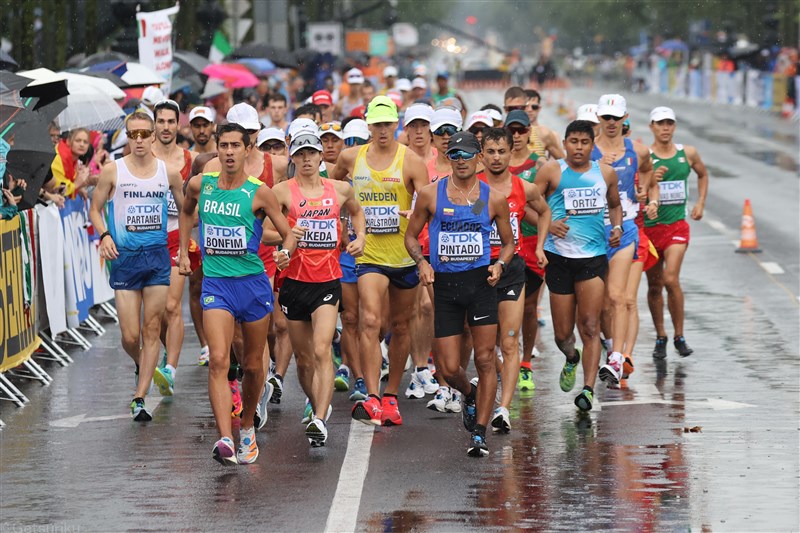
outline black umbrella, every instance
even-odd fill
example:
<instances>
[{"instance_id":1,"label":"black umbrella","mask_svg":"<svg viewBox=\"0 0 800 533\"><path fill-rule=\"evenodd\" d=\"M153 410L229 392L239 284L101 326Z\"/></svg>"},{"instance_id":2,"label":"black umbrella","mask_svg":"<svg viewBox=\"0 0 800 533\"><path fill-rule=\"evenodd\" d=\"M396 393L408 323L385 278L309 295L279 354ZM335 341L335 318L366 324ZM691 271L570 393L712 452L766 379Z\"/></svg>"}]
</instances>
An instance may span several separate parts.
<instances>
[{"instance_id":1,"label":"black umbrella","mask_svg":"<svg viewBox=\"0 0 800 533\"><path fill-rule=\"evenodd\" d=\"M107 79L115 85L120 88L125 88L129 87L129 84L122 80L122 78L111 72L89 71L83 72L75 72L77 73L94 77Z\"/></svg>"},{"instance_id":2,"label":"black umbrella","mask_svg":"<svg viewBox=\"0 0 800 533\"><path fill-rule=\"evenodd\" d=\"M0 69L4 69L17 70L18 66L17 62L6 52L0 49Z\"/></svg>"},{"instance_id":3,"label":"black umbrella","mask_svg":"<svg viewBox=\"0 0 800 533\"><path fill-rule=\"evenodd\" d=\"M179 68L178 71L182 77L186 79L190 72L202 73L203 69L207 67L210 61L197 53L185 50L178 50L173 53L173 64L178 64Z\"/></svg>"},{"instance_id":4,"label":"black umbrella","mask_svg":"<svg viewBox=\"0 0 800 533\"><path fill-rule=\"evenodd\" d=\"M32 79L18 75L6 70L0 70L0 88L3 88L11 90L20 90L32 82Z\"/></svg>"},{"instance_id":5,"label":"black umbrella","mask_svg":"<svg viewBox=\"0 0 800 533\"><path fill-rule=\"evenodd\" d=\"M83 68L102 63L111 62L127 63L135 60L134 58L125 54L118 52L100 52L91 55L82 60L77 66L82 69Z\"/></svg>"},{"instance_id":6,"label":"black umbrella","mask_svg":"<svg viewBox=\"0 0 800 533\"><path fill-rule=\"evenodd\" d=\"M284 68L296 68L297 62L292 53L285 49L275 47L262 43L248 43L234 51L229 57L234 59L245 58L263 58L268 59L273 62L276 66Z\"/></svg>"},{"instance_id":7,"label":"black umbrella","mask_svg":"<svg viewBox=\"0 0 800 533\"><path fill-rule=\"evenodd\" d=\"M12 148L7 156L6 174L18 179L24 179L27 183L27 187L22 195L22 200L17 204L20 210L31 208L36 204L40 190L45 180L55 155L54 147L50 138L48 128L50 120L46 114L24 109L14 119L13 127L3 138L13 140Z\"/></svg>"}]
</instances>

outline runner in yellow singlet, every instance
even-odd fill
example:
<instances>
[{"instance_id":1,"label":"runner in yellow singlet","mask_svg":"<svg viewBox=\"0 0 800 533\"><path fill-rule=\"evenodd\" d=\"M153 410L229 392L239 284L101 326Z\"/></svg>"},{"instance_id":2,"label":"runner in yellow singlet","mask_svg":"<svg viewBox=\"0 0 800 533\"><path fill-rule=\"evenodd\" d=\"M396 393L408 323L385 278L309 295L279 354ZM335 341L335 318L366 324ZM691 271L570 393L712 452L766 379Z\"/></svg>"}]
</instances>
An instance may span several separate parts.
<instances>
[{"instance_id":1,"label":"runner in yellow singlet","mask_svg":"<svg viewBox=\"0 0 800 533\"><path fill-rule=\"evenodd\" d=\"M353 406L353 417L366 423L377 425L400 425L402 421L397 405L397 396L410 346L408 327L414 305L418 276L415 263L405 250L404 237L408 221L406 217L411 208L413 194L428 184L427 170L423 159L394 139L399 118L396 105L387 96L376 96L367 107L367 121L372 137L370 144L348 148L341 153L332 179L342 180L350 176L356 195L365 213L367 232L364 254L356 260L356 273L358 277L360 350L362 367L369 397ZM383 296L388 291L390 305L390 326L392 338L389 348L390 372L384 395L380 397L379 381L381 360L379 344Z\"/></svg>"}]
</instances>

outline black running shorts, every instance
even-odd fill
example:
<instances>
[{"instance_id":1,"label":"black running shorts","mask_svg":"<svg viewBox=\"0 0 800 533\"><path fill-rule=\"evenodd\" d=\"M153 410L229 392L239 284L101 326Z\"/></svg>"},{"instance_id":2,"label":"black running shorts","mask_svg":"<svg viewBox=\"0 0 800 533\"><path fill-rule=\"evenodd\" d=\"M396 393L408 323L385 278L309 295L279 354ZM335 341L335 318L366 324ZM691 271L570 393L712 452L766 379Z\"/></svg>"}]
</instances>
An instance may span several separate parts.
<instances>
[{"instance_id":1,"label":"black running shorts","mask_svg":"<svg viewBox=\"0 0 800 533\"><path fill-rule=\"evenodd\" d=\"M434 337L443 338L463 333L465 320L471 326L497 325L498 321L497 298L497 290L489 285L487 279L489 274L485 265L468 271L453 273L435 273L434 282Z\"/></svg>"},{"instance_id":2,"label":"black running shorts","mask_svg":"<svg viewBox=\"0 0 800 533\"><path fill-rule=\"evenodd\" d=\"M509 263L495 287L497 291L498 302L519 300L526 282L524 261L520 256L515 254ZM493 265L497 260L492 260Z\"/></svg>"},{"instance_id":3,"label":"black running shorts","mask_svg":"<svg viewBox=\"0 0 800 533\"><path fill-rule=\"evenodd\" d=\"M537 273L531 269L526 266L525 269L525 275L526 279L525 286L525 293L527 298L534 294L543 285L544 279Z\"/></svg>"},{"instance_id":4,"label":"black running shorts","mask_svg":"<svg viewBox=\"0 0 800 533\"><path fill-rule=\"evenodd\" d=\"M341 296L341 283L338 279L327 282L315 283L302 282L291 279L284 279L279 295L279 301L281 308L288 320L311 321L311 314L322 305L330 305L338 307Z\"/></svg>"},{"instance_id":5,"label":"black running shorts","mask_svg":"<svg viewBox=\"0 0 800 533\"><path fill-rule=\"evenodd\" d=\"M545 253L548 260L545 279L547 286L551 293L565 295L574 294L575 283L592 279L596 277L604 278L608 269L608 259L605 255L587 258L571 258L562 256L546 251Z\"/></svg>"}]
</instances>

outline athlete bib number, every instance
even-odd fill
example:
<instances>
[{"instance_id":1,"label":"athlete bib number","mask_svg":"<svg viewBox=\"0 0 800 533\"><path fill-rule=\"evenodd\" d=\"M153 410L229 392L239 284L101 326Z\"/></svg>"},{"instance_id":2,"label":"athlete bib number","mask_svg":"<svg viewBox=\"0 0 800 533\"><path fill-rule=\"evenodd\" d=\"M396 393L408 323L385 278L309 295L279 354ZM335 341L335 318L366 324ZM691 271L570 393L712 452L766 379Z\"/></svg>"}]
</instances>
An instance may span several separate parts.
<instances>
[{"instance_id":1,"label":"athlete bib number","mask_svg":"<svg viewBox=\"0 0 800 533\"><path fill-rule=\"evenodd\" d=\"M622 219L623 221L636 219L639 209L639 204L630 200L626 191L620 191L619 194L622 211ZM609 211L607 203L604 213L604 222L606 226L611 224L609 215Z\"/></svg>"},{"instance_id":2,"label":"athlete bib number","mask_svg":"<svg viewBox=\"0 0 800 533\"><path fill-rule=\"evenodd\" d=\"M178 209L171 191L167 191L167 213L169 217L178 217L179 213Z\"/></svg>"},{"instance_id":3,"label":"athlete bib number","mask_svg":"<svg viewBox=\"0 0 800 533\"><path fill-rule=\"evenodd\" d=\"M519 241L519 223L516 212L511 215L510 222L512 230L515 246ZM492 230L490 234L490 246L495 247L503 246L495 223L494 221L492 224Z\"/></svg>"},{"instance_id":4,"label":"athlete bib number","mask_svg":"<svg viewBox=\"0 0 800 533\"><path fill-rule=\"evenodd\" d=\"M301 218L297 220L297 226L306 228L306 232L298 243L298 247L302 248L317 249L335 249L338 243L339 237L339 224L337 219L315 219Z\"/></svg>"},{"instance_id":5,"label":"athlete bib number","mask_svg":"<svg viewBox=\"0 0 800 533\"><path fill-rule=\"evenodd\" d=\"M157 231L162 229L162 204L133 204L128 206L125 216L125 225L128 232L134 232Z\"/></svg>"},{"instance_id":6,"label":"athlete bib number","mask_svg":"<svg viewBox=\"0 0 800 533\"><path fill-rule=\"evenodd\" d=\"M582 188L571 188L563 190L563 198L567 215L574 216L595 215L603 212L606 206L603 188L599 187L594 188L590 187L584 187Z\"/></svg>"},{"instance_id":7,"label":"athlete bib number","mask_svg":"<svg viewBox=\"0 0 800 533\"><path fill-rule=\"evenodd\" d=\"M213 255L238 256L247 254L247 239L245 226L224 226L204 225L203 232L203 241L206 254Z\"/></svg>"},{"instance_id":8,"label":"athlete bib number","mask_svg":"<svg viewBox=\"0 0 800 533\"><path fill-rule=\"evenodd\" d=\"M439 260L444 263L449 262L474 262L481 258L483 254L483 246L482 237L480 232L439 232L438 249Z\"/></svg>"},{"instance_id":9,"label":"athlete bib number","mask_svg":"<svg viewBox=\"0 0 800 533\"><path fill-rule=\"evenodd\" d=\"M660 200L661 205L683 205L686 201L686 181L664 181L659 182Z\"/></svg>"},{"instance_id":10,"label":"athlete bib number","mask_svg":"<svg viewBox=\"0 0 800 533\"><path fill-rule=\"evenodd\" d=\"M366 220L367 233L374 234L397 234L400 230L400 214L398 205L386 205L382 206L366 206L363 208Z\"/></svg>"}]
</instances>

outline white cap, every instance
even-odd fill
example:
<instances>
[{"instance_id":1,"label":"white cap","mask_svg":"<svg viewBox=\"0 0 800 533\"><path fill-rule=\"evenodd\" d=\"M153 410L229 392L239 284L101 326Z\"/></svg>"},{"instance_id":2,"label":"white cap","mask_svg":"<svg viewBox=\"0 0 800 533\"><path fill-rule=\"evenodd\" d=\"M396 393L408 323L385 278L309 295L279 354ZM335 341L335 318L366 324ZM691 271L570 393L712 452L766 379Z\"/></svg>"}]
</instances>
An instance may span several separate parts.
<instances>
[{"instance_id":1,"label":"white cap","mask_svg":"<svg viewBox=\"0 0 800 533\"><path fill-rule=\"evenodd\" d=\"M420 64L415 67L414 68L414 75L417 76L426 76L427 74L427 68L424 64Z\"/></svg>"},{"instance_id":2,"label":"white cap","mask_svg":"<svg viewBox=\"0 0 800 533\"><path fill-rule=\"evenodd\" d=\"M399 91L410 91L412 87L411 81L406 78L399 78L395 83L395 88Z\"/></svg>"},{"instance_id":3,"label":"white cap","mask_svg":"<svg viewBox=\"0 0 800 533\"><path fill-rule=\"evenodd\" d=\"M461 129L463 122L461 114L453 108L449 107L445 107L434 110L431 121L430 130L435 131L440 127L447 124L455 126Z\"/></svg>"},{"instance_id":4,"label":"white cap","mask_svg":"<svg viewBox=\"0 0 800 533\"><path fill-rule=\"evenodd\" d=\"M142 94L141 100L145 105L152 106L161 101L166 99L166 97L161 89L154 86L150 86L145 88Z\"/></svg>"},{"instance_id":5,"label":"white cap","mask_svg":"<svg viewBox=\"0 0 800 533\"><path fill-rule=\"evenodd\" d=\"M334 135L340 139L343 139L343 134L340 122L336 121L320 125L317 135L321 138L323 135L330 134ZM337 130L332 127L328 127L328 129L322 130L323 126L331 126L335 124L340 126Z\"/></svg>"},{"instance_id":6,"label":"white cap","mask_svg":"<svg viewBox=\"0 0 800 533\"><path fill-rule=\"evenodd\" d=\"M345 139L353 137L356 137L364 139L370 139L371 137L366 121L359 119L354 119L347 123L343 130L343 136Z\"/></svg>"},{"instance_id":7,"label":"white cap","mask_svg":"<svg viewBox=\"0 0 800 533\"><path fill-rule=\"evenodd\" d=\"M261 125L258 114L255 108L246 103L242 102L231 107L227 113L226 117L228 122L238 124L247 130L261 130Z\"/></svg>"},{"instance_id":8,"label":"white cap","mask_svg":"<svg viewBox=\"0 0 800 533\"><path fill-rule=\"evenodd\" d=\"M210 122L214 122L216 116L216 112L212 109L208 107L204 106L199 106L192 109L189 115L189 120L190 124L195 118L201 118L205 119Z\"/></svg>"},{"instance_id":9,"label":"white cap","mask_svg":"<svg viewBox=\"0 0 800 533\"><path fill-rule=\"evenodd\" d=\"M347 71L346 76L346 80L348 84L363 84L365 80L364 81L364 76L362 71L358 68L354 68Z\"/></svg>"},{"instance_id":10,"label":"white cap","mask_svg":"<svg viewBox=\"0 0 800 533\"><path fill-rule=\"evenodd\" d=\"M430 123L434 114L432 107L426 104L420 103L409 105L405 112L403 121L403 125L406 126L415 120L423 120Z\"/></svg>"},{"instance_id":11,"label":"white cap","mask_svg":"<svg viewBox=\"0 0 800 533\"><path fill-rule=\"evenodd\" d=\"M281 140L285 145L285 135L284 131L278 128L265 128L260 131L257 138L256 145L257 147L260 146L265 142L271 140Z\"/></svg>"},{"instance_id":12,"label":"white cap","mask_svg":"<svg viewBox=\"0 0 800 533\"><path fill-rule=\"evenodd\" d=\"M493 121L497 121L502 123L504 119L503 114L499 111L495 109L489 108L490 109L483 110Z\"/></svg>"},{"instance_id":13,"label":"white cap","mask_svg":"<svg viewBox=\"0 0 800 533\"><path fill-rule=\"evenodd\" d=\"M390 65L386 67L385 67L383 71L383 74L384 78L389 77L395 77L395 79L398 75L398 69L395 67Z\"/></svg>"},{"instance_id":14,"label":"white cap","mask_svg":"<svg viewBox=\"0 0 800 533\"><path fill-rule=\"evenodd\" d=\"M414 79L411 83L411 88L414 89L416 88L427 89L427 84L424 78L419 78L419 77Z\"/></svg>"},{"instance_id":15,"label":"white cap","mask_svg":"<svg viewBox=\"0 0 800 533\"><path fill-rule=\"evenodd\" d=\"M310 133L316 135L318 131L318 126L314 121L308 118L299 118L292 121L289 126L287 135L290 139L298 135L301 131Z\"/></svg>"},{"instance_id":16,"label":"white cap","mask_svg":"<svg viewBox=\"0 0 800 533\"><path fill-rule=\"evenodd\" d=\"M618 94L605 94L599 99L596 113L598 117L609 115L620 118L624 116L627 112L626 98Z\"/></svg>"},{"instance_id":17,"label":"white cap","mask_svg":"<svg viewBox=\"0 0 800 533\"><path fill-rule=\"evenodd\" d=\"M323 147L319 138L317 135L305 132L292 139L289 151L290 156L295 154L298 151L307 148L311 148L321 152L323 151Z\"/></svg>"},{"instance_id":18,"label":"white cap","mask_svg":"<svg viewBox=\"0 0 800 533\"><path fill-rule=\"evenodd\" d=\"M493 127L494 123L492 117L485 111L476 111L468 116L465 129L468 130L476 124L480 123L485 125L489 127Z\"/></svg>"},{"instance_id":19,"label":"white cap","mask_svg":"<svg viewBox=\"0 0 800 533\"><path fill-rule=\"evenodd\" d=\"M596 124L599 123L599 119L597 117L597 105L593 104L585 104L578 107L577 113L576 120L583 120L592 122Z\"/></svg>"},{"instance_id":20,"label":"white cap","mask_svg":"<svg viewBox=\"0 0 800 533\"><path fill-rule=\"evenodd\" d=\"M663 120L668 119L676 121L676 116L672 108L660 106L653 109L650 114L650 122L657 122Z\"/></svg>"}]
</instances>

